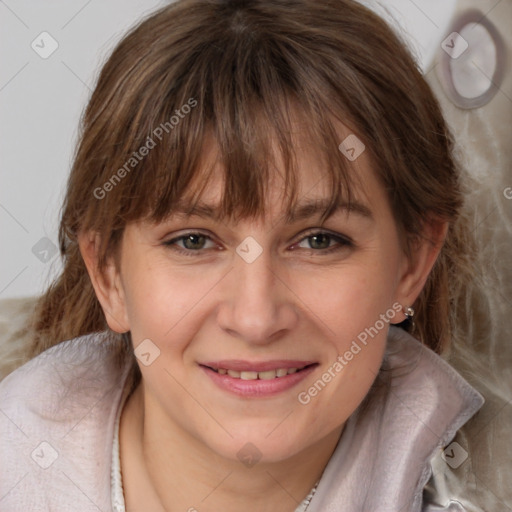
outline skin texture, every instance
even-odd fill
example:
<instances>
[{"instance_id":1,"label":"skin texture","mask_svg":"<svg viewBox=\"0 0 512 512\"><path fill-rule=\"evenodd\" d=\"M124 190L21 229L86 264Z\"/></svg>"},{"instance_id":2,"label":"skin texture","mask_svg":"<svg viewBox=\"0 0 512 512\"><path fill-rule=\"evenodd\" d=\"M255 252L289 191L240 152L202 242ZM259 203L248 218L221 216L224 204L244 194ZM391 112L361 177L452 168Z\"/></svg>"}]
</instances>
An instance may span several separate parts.
<instances>
[{"instance_id":1,"label":"skin texture","mask_svg":"<svg viewBox=\"0 0 512 512\"><path fill-rule=\"evenodd\" d=\"M385 192L374 175L365 152L352 164L360 179L355 198L371 211L371 217L341 210L321 224L317 215L285 225L282 212L283 185L279 173L274 174L265 218L246 219L234 224L206 218L173 216L159 225L140 222L128 225L123 236L119 269L113 261L103 274L95 267L98 238L91 232L80 236L80 248L110 327L117 332L130 331L135 348L148 337L160 350L160 356L149 366L140 365L143 381L126 403L121 417L120 442L123 479L127 510L272 511L293 511L319 478L338 441L346 421L367 394L377 374L383 358L388 324L305 406L298 401L298 393L308 389L348 349L354 339L396 303L405 306L414 303L439 252L440 244L419 243L410 261L403 253ZM316 361L319 365L305 380L289 390L268 398L242 398L215 387L198 363L223 359L262 361L285 359ZM326 197L329 192L313 150L299 150L300 200ZM189 256L178 253L172 247L184 249L183 240L164 244L191 231L207 235L203 250L188 249ZM340 249L327 253L306 236L325 231L351 238L353 246L339 244L335 237L325 244ZM249 264L234 251L247 236L253 237L264 250L256 260ZM261 452L261 460L250 469L240 462L236 453L250 441ZM201 198L207 204L216 204L223 189L219 173ZM429 237L441 243L446 233L446 223L429 224ZM211 141L204 146L203 160L210 163L216 156L216 145ZM405 318L399 311L391 322L396 324Z\"/></svg>"}]
</instances>

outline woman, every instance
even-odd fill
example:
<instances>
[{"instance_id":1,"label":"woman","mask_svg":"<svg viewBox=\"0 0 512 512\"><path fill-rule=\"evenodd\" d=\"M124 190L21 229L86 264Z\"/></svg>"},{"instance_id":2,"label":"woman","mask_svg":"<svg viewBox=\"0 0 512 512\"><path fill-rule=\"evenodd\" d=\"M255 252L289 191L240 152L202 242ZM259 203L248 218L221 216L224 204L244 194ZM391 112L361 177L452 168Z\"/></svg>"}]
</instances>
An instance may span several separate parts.
<instances>
[{"instance_id":1,"label":"woman","mask_svg":"<svg viewBox=\"0 0 512 512\"><path fill-rule=\"evenodd\" d=\"M451 154L452 142L435 99L402 43L380 18L354 1L215 2L186 0L169 5L140 24L121 41L103 69L83 119L82 133L68 185L59 232L64 271L40 301L35 326L34 358L0 385L2 456L10 470L0 483L5 510L90 510L211 511L430 510L422 492L430 476L430 459L482 405L482 397L439 357L455 332L450 309L459 281L470 278L469 233L464 219L460 178Z\"/></svg>"}]
</instances>

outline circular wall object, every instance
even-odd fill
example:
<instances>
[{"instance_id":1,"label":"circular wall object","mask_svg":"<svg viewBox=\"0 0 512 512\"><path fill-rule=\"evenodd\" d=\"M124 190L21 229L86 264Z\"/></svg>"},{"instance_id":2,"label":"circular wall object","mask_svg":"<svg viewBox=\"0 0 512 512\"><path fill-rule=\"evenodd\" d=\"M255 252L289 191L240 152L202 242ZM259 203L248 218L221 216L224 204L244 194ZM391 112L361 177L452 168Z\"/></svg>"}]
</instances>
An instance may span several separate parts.
<instances>
[{"instance_id":1,"label":"circular wall object","mask_svg":"<svg viewBox=\"0 0 512 512\"><path fill-rule=\"evenodd\" d=\"M459 15L452 24L447 37L442 41L440 54L437 70L440 81L449 99L457 106L464 109L472 109L480 107L489 102L499 89L503 79L505 62L503 41L494 24L479 11L472 10Z\"/></svg>"}]
</instances>

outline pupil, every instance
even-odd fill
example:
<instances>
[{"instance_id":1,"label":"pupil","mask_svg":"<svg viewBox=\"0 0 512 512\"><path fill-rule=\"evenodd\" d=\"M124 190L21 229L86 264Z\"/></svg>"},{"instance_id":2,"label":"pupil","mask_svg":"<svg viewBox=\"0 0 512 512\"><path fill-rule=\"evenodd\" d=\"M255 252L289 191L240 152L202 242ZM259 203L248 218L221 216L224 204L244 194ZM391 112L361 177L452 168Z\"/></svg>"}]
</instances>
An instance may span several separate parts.
<instances>
[{"instance_id":1,"label":"pupil","mask_svg":"<svg viewBox=\"0 0 512 512\"><path fill-rule=\"evenodd\" d=\"M201 248L203 244L199 242L203 241L204 243L204 236L202 235L188 235L184 240L184 244L187 249L194 249Z\"/></svg>"},{"instance_id":2,"label":"pupil","mask_svg":"<svg viewBox=\"0 0 512 512\"><path fill-rule=\"evenodd\" d=\"M321 235L314 235L311 237L312 244L310 241L310 244L313 248L324 249L329 247L329 235L323 234L319 234Z\"/></svg>"}]
</instances>

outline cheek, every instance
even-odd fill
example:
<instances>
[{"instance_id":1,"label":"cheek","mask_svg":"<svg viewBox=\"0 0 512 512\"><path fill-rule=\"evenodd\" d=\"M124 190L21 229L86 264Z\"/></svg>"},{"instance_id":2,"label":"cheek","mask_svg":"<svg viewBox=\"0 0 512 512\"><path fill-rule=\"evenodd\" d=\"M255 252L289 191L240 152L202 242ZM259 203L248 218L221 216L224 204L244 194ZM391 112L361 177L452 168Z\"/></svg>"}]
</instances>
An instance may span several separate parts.
<instances>
[{"instance_id":1,"label":"cheek","mask_svg":"<svg viewBox=\"0 0 512 512\"><path fill-rule=\"evenodd\" d=\"M215 285L219 280L218 272L195 272L189 268L171 269L165 258L146 258L142 257L134 261L127 261L125 271L127 278L125 285L125 302L133 341L135 346L144 339L150 338L167 352L182 351L199 326L196 322L190 320L196 317L209 292L214 290Z\"/></svg>"},{"instance_id":2,"label":"cheek","mask_svg":"<svg viewBox=\"0 0 512 512\"><path fill-rule=\"evenodd\" d=\"M306 273L296 276L294 280L290 280L290 286L305 305L321 322L326 329L327 336L333 339L338 349L343 350L346 340L354 338L366 328L374 325L381 315L391 307L393 301L395 277L391 265L384 265L380 259L371 257L365 258L330 272Z\"/></svg>"},{"instance_id":3,"label":"cheek","mask_svg":"<svg viewBox=\"0 0 512 512\"><path fill-rule=\"evenodd\" d=\"M169 288L165 285L166 280L162 275L139 262L139 264L128 267L126 275L129 277L125 285L125 300L127 313L130 324L130 329L135 346L143 338L160 338L163 332L171 328L172 317L168 314L173 309L171 305L172 298Z\"/></svg>"},{"instance_id":4,"label":"cheek","mask_svg":"<svg viewBox=\"0 0 512 512\"><path fill-rule=\"evenodd\" d=\"M326 432L342 423L350 416L367 394L379 371L384 353L389 325L394 319L396 312L391 308L395 277L388 267L389 259L385 266L382 261L372 257L347 266L321 279L311 276L307 279L301 279L300 297L308 297L304 302L315 317L322 321L316 323L322 330L325 343L324 347L326 358L323 362L322 372L302 388L298 400L305 408L310 408L311 432Z\"/></svg>"},{"instance_id":5,"label":"cheek","mask_svg":"<svg viewBox=\"0 0 512 512\"><path fill-rule=\"evenodd\" d=\"M297 398L302 407L310 410L304 413L309 419L308 428L312 436L321 437L346 421L358 407L368 393L379 372L384 354L389 326L389 321L382 320L381 315L387 308L381 308L378 300L370 302L362 295L359 304L347 299L339 299L339 309L330 318L330 334L325 339L329 342L325 346L327 358L318 374L300 389ZM352 299L357 297L353 294Z\"/></svg>"}]
</instances>

